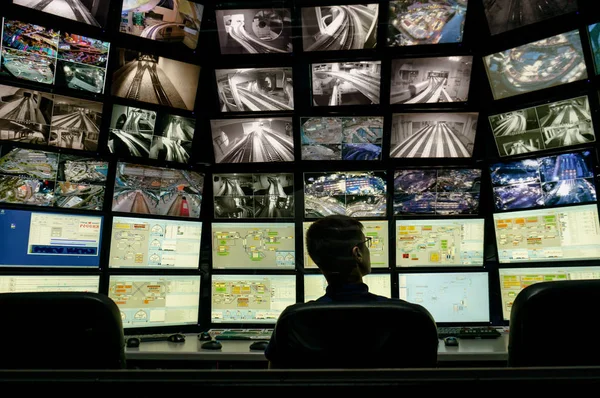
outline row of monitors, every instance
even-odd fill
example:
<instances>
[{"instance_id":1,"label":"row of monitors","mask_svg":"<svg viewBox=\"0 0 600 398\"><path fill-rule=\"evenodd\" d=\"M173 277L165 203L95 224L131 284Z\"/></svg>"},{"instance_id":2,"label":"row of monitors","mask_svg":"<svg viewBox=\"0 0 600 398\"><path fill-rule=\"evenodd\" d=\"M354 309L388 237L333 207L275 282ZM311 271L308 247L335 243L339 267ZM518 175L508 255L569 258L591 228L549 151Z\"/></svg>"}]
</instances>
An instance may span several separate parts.
<instances>
[{"instance_id":1,"label":"row of monitors","mask_svg":"<svg viewBox=\"0 0 600 398\"><path fill-rule=\"evenodd\" d=\"M489 276L487 272L451 272L447 273L420 273L398 274L397 287L392 284L391 274L370 274L363 278L372 293L390 298L395 297L424 306L438 323L462 324L491 322ZM109 279L108 294L117 304L120 310L124 328L197 325L199 321L201 276L177 276L111 275ZM288 306L296 303L297 295L296 277L292 275L211 275L210 324L265 324L274 325L282 311ZM498 270L503 320L509 321L513 301L523 288L539 282L587 279L600 279L600 266L588 267L502 268ZM99 276L13 275L0 275L0 293L62 291L99 292ZM316 300L325 294L327 283L322 274L303 275L304 301Z\"/></svg>"},{"instance_id":2,"label":"row of monitors","mask_svg":"<svg viewBox=\"0 0 600 398\"><path fill-rule=\"evenodd\" d=\"M103 216L96 216L0 209L0 230L7 239L0 243L2 255L0 266L31 268L40 267L99 268L102 243ZM600 229L597 204L496 214L493 218L499 262L503 264L591 260L600 259ZM389 230L390 221L362 221L365 235L372 238L371 263L374 268L386 268L390 266L389 251L395 249L395 265L399 267L448 267L465 266L480 267L484 265L484 219L479 218L463 219L417 219L395 220L393 235ZM200 261L202 230L203 222L113 216L108 268L165 269L198 269ZM292 270L297 267L295 223L229 223L213 222L210 233L213 269L271 269ZM303 245L304 268L317 268ZM302 226L304 243L311 222L304 222Z\"/></svg>"}]
</instances>

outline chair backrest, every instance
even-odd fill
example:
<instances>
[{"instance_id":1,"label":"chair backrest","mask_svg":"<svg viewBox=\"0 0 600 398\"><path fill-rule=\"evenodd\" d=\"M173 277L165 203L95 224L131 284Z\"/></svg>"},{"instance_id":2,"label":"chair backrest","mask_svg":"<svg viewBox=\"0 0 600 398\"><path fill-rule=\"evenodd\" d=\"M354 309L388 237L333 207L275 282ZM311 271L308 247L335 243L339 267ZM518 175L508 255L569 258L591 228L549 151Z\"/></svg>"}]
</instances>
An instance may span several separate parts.
<instances>
[{"instance_id":1,"label":"chair backrest","mask_svg":"<svg viewBox=\"0 0 600 398\"><path fill-rule=\"evenodd\" d=\"M118 369L125 368L124 341L122 323L119 309L112 299L102 294L78 292L45 292L41 293L0 293L0 368L5 369Z\"/></svg>"},{"instance_id":2,"label":"chair backrest","mask_svg":"<svg viewBox=\"0 0 600 398\"><path fill-rule=\"evenodd\" d=\"M594 325L594 320L597 316L597 309L600 305L600 280L573 280L565 281L540 282L524 288L517 296L512 305L509 329L509 366L519 367L534 366L577 366L600 365L600 345L597 341L598 332Z\"/></svg>"},{"instance_id":3,"label":"chair backrest","mask_svg":"<svg viewBox=\"0 0 600 398\"><path fill-rule=\"evenodd\" d=\"M401 368L435 367L437 363L438 338L436 324L429 312L422 306L397 300L389 301L361 303L327 303L313 302L296 304L289 307L280 315L271 337L276 348L276 358L271 361L271 368L301 369L306 368Z\"/></svg>"}]
</instances>

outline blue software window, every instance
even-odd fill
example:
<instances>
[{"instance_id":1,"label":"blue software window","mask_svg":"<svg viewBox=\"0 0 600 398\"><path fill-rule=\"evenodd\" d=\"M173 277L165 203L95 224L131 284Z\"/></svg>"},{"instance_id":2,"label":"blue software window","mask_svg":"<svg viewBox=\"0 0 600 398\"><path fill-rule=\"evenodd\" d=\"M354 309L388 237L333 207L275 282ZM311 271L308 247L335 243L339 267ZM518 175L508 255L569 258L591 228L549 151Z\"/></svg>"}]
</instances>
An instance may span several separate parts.
<instances>
[{"instance_id":1,"label":"blue software window","mask_svg":"<svg viewBox=\"0 0 600 398\"><path fill-rule=\"evenodd\" d=\"M99 256L101 240L103 217L95 215L67 214L22 210L16 210L0 209L0 266L11 267L62 267L85 268L99 267Z\"/></svg>"}]
</instances>

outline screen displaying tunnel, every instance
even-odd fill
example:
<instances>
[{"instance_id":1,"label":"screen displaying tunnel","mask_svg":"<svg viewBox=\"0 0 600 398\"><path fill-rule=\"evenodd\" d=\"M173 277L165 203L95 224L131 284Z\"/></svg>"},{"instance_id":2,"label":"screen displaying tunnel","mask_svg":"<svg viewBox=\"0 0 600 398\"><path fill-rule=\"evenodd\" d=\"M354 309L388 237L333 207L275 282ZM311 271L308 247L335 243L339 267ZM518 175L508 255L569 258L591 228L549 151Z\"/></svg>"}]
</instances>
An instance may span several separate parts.
<instances>
[{"instance_id":1,"label":"screen displaying tunnel","mask_svg":"<svg viewBox=\"0 0 600 398\"><path fill-rule=\"evenodd\" d=\"M381 67L381 61L346 61L348 62L320 63L311 65L312 79L312 98L313 106L367 105L380 103Z\"/></svg>"},{"instance_id":2,"label":"screen displaying tunnel","mask_svg":"<svg viewBox=\"0 0 600 398\"><path fill-rule=\"evenodd\" d=\"M109 11L109 0L13 0L14 4L72 20L93 26L100 27L106 26L107 19ZM136 4L157 3L165 0L124 0L124 3Z\"/></svg>"}]
</instances>

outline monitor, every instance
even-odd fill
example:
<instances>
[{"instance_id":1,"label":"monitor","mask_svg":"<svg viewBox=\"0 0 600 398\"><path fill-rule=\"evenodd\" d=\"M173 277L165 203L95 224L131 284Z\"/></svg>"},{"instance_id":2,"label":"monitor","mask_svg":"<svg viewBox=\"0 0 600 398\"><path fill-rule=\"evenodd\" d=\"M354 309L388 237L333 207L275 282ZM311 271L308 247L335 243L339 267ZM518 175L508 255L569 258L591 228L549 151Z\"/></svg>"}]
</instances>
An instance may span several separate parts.
<instances>
[{"instance_id":1,"label":"monitor","mask_svg":"<svg viewBox=\"0 0 600 398\"><path fill-rule=\"evenodd\" d=\"M100 264L100 255L102 235L103 216L97 215L69 214L50 212L43 212L24 210L0 209L0 234L3 238L0 242L0 267L11 267L32 268L36 267L53 268L98 268Z\"/></svg>"},{"instance_id":2,"label":"monitor","mask_svg":"<svg viewBox=\"0 0 600 398\"><path fill-rule=\"evenodd\" d=\"M295 257L295 223L238 223L212 222L212 269L294 269L296 264Z\"/></svg>"},{"instance_id":3,"label":"monitor","mask_svg":"<svg viewBox=\"0 0 600 398\"><path fill-rule=\"evenodd\" d=\"M383 133L383 116L353 116L341 117L330 116L326 117L300 117L300 130L301 154L302 160L381 160Z\"/></svg>"},{"instance_id":4,"label":"monitor","mask_svg":"<svg viewBox=\"0 0 600 398\"><path fill-rule=\"evenodd\" d=\"M310 172L304 173L304 212L306 218L319 218L334 214L341 214L353 217L383 217L387 216L386 183L386 171L381 171L348 171L344 172L324 172L314 173Z\"/></svg>"},{"instance_id":5,"label":"monitor","mask_svg":"<svg viewBox=\"0 0 600 398\"><path fill-rule=\"evenodd\" d=\"M115 301L120 311L124 329L133 328L172 326L199 325L199 312L201 277L192 275L183 276L169 275L110 275L109 279L108 296Z\"/></svg>"},{"instance_id":6,"label":"monitor","mask_svg":"<svg viewBox=\"0 0 600 398\"><path fill-rule=\"evenodd\" d=\"M151 40L166 42L170 46L181 43L191 50L196 49L204 10L204 6L191 1L183 0L175 0L168 2L159 2L123 1L120 18L120 32Z\"/></svg>"},{"instance_id":7,"label":"monitor","mask_svg":"<svg viewBox=\"0 0 600 398\"><path fill-rule=\"evenodd\" d=\"M293 173L231 173L229 174L213 174L214 214L215 218L294 218L294 182Z\"/></svg>"},{"instance_id":8,"label":"monitor","mask_svg":"<svg viewBox=\"0 0 600 398\"><path fill-rule=\"evenodd\" d=\"M65 18L96 27L105 27L106 25L109 12L109 1L83 2L71 3L66 3L59 0L12 0L14 4L60 17ZM25 14L28 12L24 10Z\"/></svg>"},{"instance_id":9,"label":"monitor","mask_svg":"<svg viewBox=\"0 0 600 398\"><path fill-rule=\"evenodd\" d=\"M463 39L464 26L467 9L467 0L450 0L442 2L431 0L404 0L400 1L389 1L387 46L392 47L397 47L419 45L451 43L460 43Z\"/></svg>"},{"instance_id":10,"label":"monitor","mask_svg":"<svg viewBox=\"0 0 600 398\"><path fill-rule=\"evenodd\" d=\"M532 263L562 261L600 260L600 228L597 204L584 205L526 210L515 212L495 213L493 216L499 263Z\"/></svg>"},{"instance_id":11,"label":"monitor","mask_svg":"<svg viewBox=\"0 0 600 398\"><path fill-rule=\"evenodd\" d=\"M483 57L484 63L494 99L496 100L560 85L588 78L581 41L578 30L574 30L492 54Z\"/></svg>"},{"instance_id":12,"label":"monitor","mask_svg":"<svg viewBox=\"0 0 600 398\"><path fill-rule=\"evenodd\" d=\"M596 75L600 74L600 23L595 23L587 26L588 31L590 43L594 66L594 70Z\"/></svg>"},{"instance_id":13,"label":"monitor","mask_svg":"<svg viewBox=\"0 0 600 398\"><path fill-rule=\"evenodd\" d=\"M588 96L582 96L532 107L520 109L500 114L492 115L488 117L500 157L516 155L545 150L562 148L575 145L592 143L596 141Z\"/></svg>"},{"instance_id":14,"label":"monitor","mask_svg":"<svg viewBox=\"0 0 600 398\"><path fill-rule=\"evenodd\" d=\"M152 104L193 111L195 104L200 72L200 66L130 49L118 48L115 52L116 63L112 77L111 88L111 94L117 97L135 100ZM151 81L152 85L145 83Z\"/></svg>"},{"instance_id":15,"label":"monitor","mask_svg":"<svg viewBox=\"0 0 600 398\"><path fill-rule=\"evenodd\" d=\"M296 275L219 275L213 274L211 284L211 323L216 324L275 324L282 311L288 306L296 303Z\"/></svg>"},{"instance_id":16,"label":"monitor","mask_svg":"<svg viewBox=\"0 0 600 398\"><path fill-rule=\"evenodd\" d=\"M71 275L39 275L0 275L0 293L22 293L31 292L35 293L48 292L84 292L99 293L100 275L81 275L77 276Z\"/></svg>"},{"instance_id":17,"label":"monitor","mask_svg":"<svg viewBox=\"0 0 600 398\"><path fill-rule=\"evenodd\" d=\"M390 104L409 104L451 102L466 102L468 98L473 60L472 56L455 55L457 56L402 59L392 59Z\"/></svg>"},{"instance_id":18,"label":"monitor","mask_svg":"<svg viewBox=\"0 0 600 398\"><path fill-rule=\"evenodd\" d=\"M291 67L266 67L261 68L216 69L215 71L220 108L220 112L245 112L268 111L294 111L293 79Z\"/></svg>"},{"instance_id":19,"label":"monitor","mask_svg":"<svg viewBox=\"0 0 600 398\"><path fill-rule=\"evenodd\" d=\"M202 230L202 222L189 221L126 217L114 216L112 222L111 242L109 257L109 268L128 268L147 269L151 268L188 269L199 269L200 249Z\"/></svg>"},{"instance_id":20,"label":"monitor","mask_svg":"<svg viewBox=\"0 0 600 398\"><path fill-rule=\"evenodd\" d=\"M374 104L380 104L381 76L381 61L347 61L343 62L323 63L311 63L312 83L312 106L369 105Z\"/></svg>"},{"instance_id":21,"label":"monitor","mask_svg":"<svg viewBox=\"0 0 600 398\"><path fill-rule=\"evenodd\" d=\"M414 219L396 220L396 265L400 267L443 267L466 266L484 266L484 218L470 218L468 219L440 219L418 220Z\"/></svg>"},{"instance_id":22,"label":"monitor","mask_svg":"<svg viewBox=\"0 0 600 398\"><path fill-rule=\"evenodd\" d=\"M421 305L430 312L436 323L460 324L479 323L490 323L490 300L488 272L449 272L447 273L419 273L399 274L399 298L403 300Z\"/></svg>"},{"instance_id":23,"label":"monitor","mask_svg":"<svg viewBox=\"0 0 600 398\"><path fill-rule=\"evenodd\" d=\"M394 182L393 211L394 215L411 214L430 214L445 215L468 214L478 214L479 208L482 169L458 169L446 168L442 169L428 168L420 169L403 169L394 171Z\"/></svg>"},{"instance_id":24,"label":"monitor","mask_svg":"<svg viewBox=\"0 0 600 398\"><path fill-rule=\"evenodd\" d=\"M375 48L377 43L377 33L379 10L379 4L352 4L350 5L331 5L307 7L301 8L301 17L303 52L319 51L352 50L371 49Z\"/></svg>"},{"instance_id":25,"label":"monitor","mask_svg":"<svg viewBox=\"0 0 600 398\"><path fill-rule=\"evenodd\" d=\"M200 214L204 181L204 174L194 171L156 167L122 162L118 162L117 165L112 204L112 210L118 212L161 215L179 217L198 218Z\"/></svg>"},{"instance_id":26,"label":"monitor","mask_svg":"<svg viewBox=\"0 0 600 398\"><path fill-rule=\"evenodd\" d=\"M372 268L389 268L389 244L388 220L359 220L363 226L363 232L366 237L372 237L370 248L369 246L370 259ZM306 245L306 234L308 229L313 222L303 222L303 238L304 266L305 269L314 269L318 268L316 264L312 259L308 253Z\"/></svg>"},{"instance_id":27,"label":"monitor","mask_svg":"<svg viewBox=\"0 0 600 398\"><path fill-rule=\"evenodd\" d=\"M325 278L322 274L308 274L304 276L304 302L316 300L326 294L327 282ZM363 281L368 287L370 293L390 298L392 289L391 282L391 277L390 273L384 274L377 273L379 274L369 274L363 277Z\"/></svg>"},{"instance_id":28,"label":"monitor","mask_svg":"<svg viewBox=\"0 0 600 398\"><path fill-rule=\"evenodd\" d=\"M256 9L215 9L217 29L221 54L283 54L292 52L292 21L291 8L264 7Z\"/></svg>"},{"instance_id":29,"label":"monitor","mask_svg":"<svg viewBox=\"0 0 600 398\"><path fill-rule=\"evenodd\" d=\"M597 199L595 181L595 150L584 150L575 152L564 153L542 157L494 163L489 165L491 176L494 202L496 210L505 210L528 209L535 207L542 207L595 202Z\"/></svg>"},{"instance_id":30,"label":"monitor","mask_svg":"<svg viewBox=\"0 0 600 398\"><path fill-rule=\"evenodd\" d=\"M270 117L268 118L236 119L229 119L211 120L211 129L214 154L216 163L249 163L272 162L294 162L294 150L292 117Z\"/></svg>"},{"instance_id":31,"label":"monitor","mask_svg":"<svg viewBox=\"0 0 600 398\"><path fill-rule=\"evenodd\" d=\"M577 11L577 1L566 0L549 2L543 2L536 3L538 7L534 7L528 2L522 2L516 3L512 0L483 0L483 5L490 32L494 35L525 26L566 14Z\"/></svg>"},{"instance_id":32,"label":"monitor","mask_svg":"<svg viewBox=\"0 0 600 398\"><path fill-rule=\"evenodd\" d=\"M513 303L518 294L527 286L540 282L571 280L600 279L600 267L596 266L580 267L577 266L573 267L554 267L532 268L502 268L498 269L499 275L500 290L502 305L502 313L504 321L509 321Z\"/></svg>"}]
</instances>

